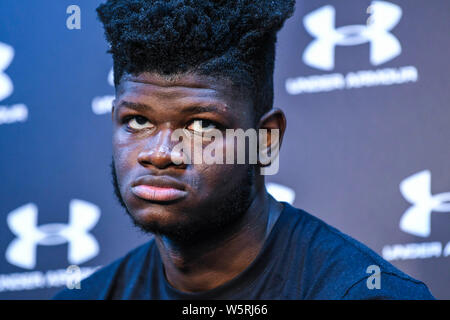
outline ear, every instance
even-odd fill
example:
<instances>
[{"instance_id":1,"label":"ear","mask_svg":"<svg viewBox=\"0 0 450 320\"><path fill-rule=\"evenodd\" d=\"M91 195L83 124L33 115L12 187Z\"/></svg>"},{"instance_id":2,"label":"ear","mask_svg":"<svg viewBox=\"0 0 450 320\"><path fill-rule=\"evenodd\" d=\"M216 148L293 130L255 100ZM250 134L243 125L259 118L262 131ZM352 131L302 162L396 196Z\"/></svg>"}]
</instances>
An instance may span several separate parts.
<instances>
[{"instance_id":1,"label":"ear","mask_svg":"<svg viewBox=\"0 0 450 320\"><path fill-rule=\"evenodd\" d=\"M265 150L259 150L268 155L270 150L278 149L281 147L282 139L283 139L286 127L286 118L284 112L277 108L273 108L262 116L259 122L258 127L260 129L267 129L267 140L262 146L260 143L260 148L265 148ZM274 136L272 130L278 129L278 134ZM276 147L277 144L279 144L277 148Z\"/></svg>"}]
</instances>

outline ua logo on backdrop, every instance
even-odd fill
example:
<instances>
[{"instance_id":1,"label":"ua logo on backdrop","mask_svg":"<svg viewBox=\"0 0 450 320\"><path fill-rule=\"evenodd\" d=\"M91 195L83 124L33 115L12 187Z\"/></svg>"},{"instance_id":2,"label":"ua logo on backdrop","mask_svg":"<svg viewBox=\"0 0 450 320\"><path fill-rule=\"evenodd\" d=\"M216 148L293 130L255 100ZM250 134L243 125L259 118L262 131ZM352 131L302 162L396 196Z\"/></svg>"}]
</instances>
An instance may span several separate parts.
<instances>
[{"instance_id":1,"label":"ua logo on backdrop","mask_svg":"<svg viewBox=\"0 0 450 320\"><path fill-rule=\"evenodd\" d=\"M74 199L70 201L69 224L54 223L37 226L38 210L36 205L32 203L27 204L20 207L8 214L7 221L9 228L17 237L9 245L6 252L6 258L9 263L27 269L33 269L36 264L36 253L37 245L44 245L48 246L69 243L68 254L68 261L72 264L80 264L96 256L99 251L99 246L96 240L92 235L88 233L98 222L100 215L100 210L95 204L80 200Z\"/></svg>"},{"instance_id":2,"label":"ua logo on backdrop","mask_svg":"<svg viewBox=\"0 0 450 320\"><path fill-rule=\"evenodd\" d=\"M11 79L4 72L12 62L14 55L14 49L10 46L0 42L0 101L1 101L8 97L12 94L13 90L13 85Z\"/></svg>"},{"instance_id":3,"label":"ua logo on backdrop","mask_svg":"<svg viewBox=\"0 0 450 320\"><path fill-rule=\"evenodd\" d=\"M373 1L367 11L372 15L368 18L367 25L351 25L335 28L335 10L333 6L329 5L324 6L312 12L305 16L303 22L306 29L315 39L308 45L303 54L303 61L308 65L312 67L324 70L332 70L334 66L335 47L338 45L345 46L351 46L370 42L370 60L373 65L378 65L386 62L398 56L401 52L401 46L396 37L389 32L397 25L400 20L402 15L402 11L400 7L394 4L383 1Z\"/></svg>"},{"instance_id":4,"label":"ua logo on backdrop","mask_svg":"<svg viewBox=\"0 0 450 320\"><path fill-rule=\"evenodd\" d=\"M14 57L14 48L4 43L0 42L0 101L1 101L9 97L13 92L14 87L12 82L9 76L5 72L11 63ZM0 105L0 125L6 123L11 123L21 121L25 121L28 116L28 111L27 107L23 104L15 104L9 108L5 106Z\"/></svg>"},{"instance_id":5,"label":"ua logo on backdrop","mask_svg":"<svg viewBox=\"0 0 450 320\"><path fill-rule=\"evenodd\" d=\"M404 198L413 205L405 211L400 221L400 229L405 232L418 236L425 237L429 236L431 232L431 215L432 211L441 212L450 212L450 192L433 195L431 193L431 175L430 171L426 170L415 174L407 178L400 183L400 190Z\"/></svg>"},{"instance_id":6,"label":"ua logo on backdrop","mask_svg":"<svg viewBox=\"0 0 450 320\"><path fill-rule=\"evenodd\" d=\"M114 95L107 95L103 96L100 96L93 99L91 107L92 107L92 110L95 114L100 115L105 114L111 112L112 108L112 104L115 97ZM114 87L114 78L113 69L111 69L108 74L108 81L109 85Z\"/></svg>"},{"instance_id":7,"label":"ua logo on backdrop","mask_svg":"<svg viewBox=\"0 0 450 320\"><path fill-rule=\"evenodd\" d=\"M269 194L270 194L278 201L286 202L292 205L295 199L295 194L294 190L288 187L275 183L269 182L267 183L266 184L266 188Z\"/></svg>"}]
</instances>

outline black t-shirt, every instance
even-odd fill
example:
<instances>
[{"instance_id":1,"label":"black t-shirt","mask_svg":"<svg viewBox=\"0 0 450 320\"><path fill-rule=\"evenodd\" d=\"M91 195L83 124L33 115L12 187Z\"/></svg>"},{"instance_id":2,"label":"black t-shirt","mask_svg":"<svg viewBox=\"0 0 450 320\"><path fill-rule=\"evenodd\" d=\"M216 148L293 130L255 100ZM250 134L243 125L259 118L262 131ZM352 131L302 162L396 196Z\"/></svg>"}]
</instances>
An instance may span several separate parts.
<instances>
[{"instance_id":1,"label":"black t-shirt","mask_svg":"<svg viewBox=\"0 0 450 320\"><path fill-rule=\"evenodd\" d=\"M81 289L66 289L56 294L55 299L428 299L435 299L424 283L414 279L397 269L366 246L304 211L295 208L284 202L284 208L255 260L240 274L226 283L209 291L193 293L181 292L170 285L166 279L161 258L154 239L129 252L128 254L96 272L81 282ZM367 267L376 266L381 272L378 279L374 274L375 270Z\"/></svg>"}]
</instances>

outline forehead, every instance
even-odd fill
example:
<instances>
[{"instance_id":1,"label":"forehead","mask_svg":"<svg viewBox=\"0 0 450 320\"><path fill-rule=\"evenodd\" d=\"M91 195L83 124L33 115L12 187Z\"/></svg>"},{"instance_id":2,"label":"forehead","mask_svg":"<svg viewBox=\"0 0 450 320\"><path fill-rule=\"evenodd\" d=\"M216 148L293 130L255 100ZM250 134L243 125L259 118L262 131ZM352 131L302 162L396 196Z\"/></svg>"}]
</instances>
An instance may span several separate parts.
<instances>
[{"instance_id":1,"label":"forehead","mask_svg":"<svg viewBox=\"0 0 450 320\"><path fill-rule=\"evenodd\" d=\"M226 79L216 77L199 75L195 74L163 75L155 73L149 73L145 72L137 75L125 74L122 78L116 90L116 95L119 99L124 96L131 96L145 98L154 98L162 100L167 99L211 99L233 102L236 100L243 100L237 89L233 87L231 82Z\"/></svg>"}]
</instances>

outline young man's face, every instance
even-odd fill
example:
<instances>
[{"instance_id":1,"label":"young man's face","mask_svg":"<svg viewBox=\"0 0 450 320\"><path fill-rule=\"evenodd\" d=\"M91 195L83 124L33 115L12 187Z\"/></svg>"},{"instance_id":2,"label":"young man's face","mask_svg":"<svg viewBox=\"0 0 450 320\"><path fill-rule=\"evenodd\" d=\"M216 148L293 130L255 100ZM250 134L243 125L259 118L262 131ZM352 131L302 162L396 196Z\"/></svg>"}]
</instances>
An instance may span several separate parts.
<instances>
[{"instance_id":1,"label":"young man's face","mask_svg":"<svg viewBox=\"0 0 450 320\"><path fill-rule=\"evenodd\" d=\"M175 130L183 129L188 140L211 129L217 129L225 135L225 129L242 129L255 128L254 110L250 99L236 94L225 80L195 75L184 75L174 81L170 81L156 74L143 73L138 76L125 75L117 89L112 116L113 124L113 155L112 170L115 193L136 225L147 231L186 241L219 231L236 221L247 209L253 197L255 165L247 164L174 164L172 151L179 141L172 141L171 136ZM228 142L224 139L223 149L225 154Z\"/></svg>"}]
</instances>

